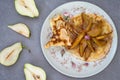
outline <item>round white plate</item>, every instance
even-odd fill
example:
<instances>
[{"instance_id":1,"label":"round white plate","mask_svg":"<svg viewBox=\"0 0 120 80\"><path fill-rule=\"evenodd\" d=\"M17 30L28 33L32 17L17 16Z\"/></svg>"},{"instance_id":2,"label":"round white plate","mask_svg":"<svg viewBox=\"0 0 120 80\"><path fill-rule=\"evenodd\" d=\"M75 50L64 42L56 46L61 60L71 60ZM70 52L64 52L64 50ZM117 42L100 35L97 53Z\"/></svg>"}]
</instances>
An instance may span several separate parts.
<instances>
[{"instance_id":1,"label":"round white plate","mask_svg":"<svg viewBox=\"0 0 120 80\"><path fill-rule=\"evenodd\" d=\"M87 2L79 1L74 1L76 2L72 2L66 3L58 7L52 11L46 19L42 27L40 39L41 45L42 50L45 57L52 67L56 69L58 71L65 75L72 77L81 78L88 77L96 74L100 72L106 68L109 65L113 58L115 54L117 46L117 34L115 26L112 20L104 10L97 6L93 4ZM111 48L108 54L104 59L94 62L85 62L78 59L72 56L66 51L61 47L52 47L48 49L44 48L45 44L50 40L50 36L52 35L50 25L50 20L54 15L59 14L66 14L72 16L78 14L82 13L81 12L91 13L95 13L100 15L104 17L111 25L113 29L113 39L112 43ZM61 53L65 53L62 57Z\"/></svg>"}]
</instances>

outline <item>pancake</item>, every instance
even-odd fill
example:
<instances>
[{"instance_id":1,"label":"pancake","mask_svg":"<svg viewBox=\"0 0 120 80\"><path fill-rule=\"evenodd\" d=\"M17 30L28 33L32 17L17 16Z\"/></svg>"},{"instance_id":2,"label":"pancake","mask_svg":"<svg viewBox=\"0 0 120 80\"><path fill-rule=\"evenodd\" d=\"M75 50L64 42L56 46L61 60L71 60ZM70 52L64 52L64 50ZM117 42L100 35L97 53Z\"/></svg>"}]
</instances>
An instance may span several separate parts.
<instances>
[{"instance_id":1,"label":"pancake","mask_svg":"<svg viewBox=\"0 0 120 80\"><path fill-rule=\"evenodd\" d=\"M96 61L104 58L108 53L110 49L112 41L113 36L112 33L113 33L111 25L101 16L96 14L81 13L81 14L74 16L71 18L69 18L66 20L63 15L58 15L54 17L50 20L50 23L52 30L53 35L50 40L46 43L45 48L48 48L52 46L62 46L66 48L72 55L82 60L90 62L92 61Z\"/></svg>"},{"instance_id":2,"label":"pancake","mask_svg":"<svg viewBox=\"0 0 120 80\"><path fill-rule=\"evenodd\" d=\"M52 36L50 40L50 42L49 40L45 46L45 48L49 48L51 46L71 46L70 37L68 35L67 31L65 27L65 22L62 16L61 15L57 15L51 19L50 22L50 27L51 25L53 35Z\"/></svg>"}]
</instances>

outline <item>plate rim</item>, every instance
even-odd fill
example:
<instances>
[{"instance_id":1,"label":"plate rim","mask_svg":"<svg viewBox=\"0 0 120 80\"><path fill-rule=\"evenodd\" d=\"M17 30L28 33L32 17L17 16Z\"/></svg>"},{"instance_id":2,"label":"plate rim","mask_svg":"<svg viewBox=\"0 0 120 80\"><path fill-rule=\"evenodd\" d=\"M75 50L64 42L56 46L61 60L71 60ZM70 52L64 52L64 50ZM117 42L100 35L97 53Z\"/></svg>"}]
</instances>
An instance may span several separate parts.
<instances>
[{"instance_id":1,"label":"plate rim","mask_svg":"<svg viewBox=\"0 0 120 80\"><path fill-rule=\"evenodd\" d=\"M43 54L48 63L48 65L49 63L51 67L52 65L53 69L54 69L58 72L69 77L78 78L85 78L90 77L96 75L101 72L105 70L111 63L114 58L114 57L116 54L116 53L118 46L118 35L116 27L114 22L112 18L111 19L111 15L110 17L107 12L103 9L97 5L93 3L85 1L70 1L65 3L64 3L60 5L55 8L49 13L45 19L43 24L41 28L40 35L40 44L42 51ZM44 26L46 21L47 21L48 18L49 20L49 16L56 10L60 7L67 4L74 3L78 3L76 2L81 3L90 4L94 6L99 8L105 12L106 15L107 13L107 15L110 19L112 22L115 29L114 32L116 36L116 44L114 52L114 54L108 64L101 69L100 71L96 72L91 75L80 77L82 76L75 76L65 73L59 69L53 64L52 64L51 60L50 62L49 60L45 54L43 53L45 53L42 46L43 42L42 44L42 37L41 39L43 29L43 25Z\"/></svg>"}]
</instances>

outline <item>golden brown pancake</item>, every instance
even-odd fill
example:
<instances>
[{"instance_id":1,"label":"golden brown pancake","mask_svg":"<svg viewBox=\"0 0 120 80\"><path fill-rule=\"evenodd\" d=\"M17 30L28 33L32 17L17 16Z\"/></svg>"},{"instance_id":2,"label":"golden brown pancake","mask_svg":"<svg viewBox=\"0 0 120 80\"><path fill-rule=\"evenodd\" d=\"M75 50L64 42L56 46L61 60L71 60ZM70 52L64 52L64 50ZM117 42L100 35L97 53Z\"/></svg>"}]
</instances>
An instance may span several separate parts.
<instances>
[{"instance_id":1,"label":"golden brown pancake","mask_svg":"<svg viewBox=\"0 0 120 80\"><path fill-rule=\"evenodd\" d=\"M82 59L80 60L90 61L94 61L102 59L106 56L110 49L112 41L112 28L110 24L101 16L96 14L89 14L84 13L77 15L72 18L71 18L66 21L62 15L58 15L50 20L50 24L52 29L53 35L49 42L45 45L45 48L49 48L51 46L62 46L66 48L73 56L77 56L75 57Z\"/></svg>"}]
</instances>

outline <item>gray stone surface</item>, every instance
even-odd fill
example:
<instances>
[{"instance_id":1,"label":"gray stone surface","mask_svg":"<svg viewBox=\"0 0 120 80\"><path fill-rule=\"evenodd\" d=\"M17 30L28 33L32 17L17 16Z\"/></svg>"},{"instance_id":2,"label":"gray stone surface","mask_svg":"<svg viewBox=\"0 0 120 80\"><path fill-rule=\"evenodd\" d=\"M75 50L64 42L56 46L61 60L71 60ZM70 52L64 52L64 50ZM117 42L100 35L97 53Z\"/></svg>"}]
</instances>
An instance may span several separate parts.
<instances>
[{"instance_id":1,"label":"gray stone surface","mask_svg":"<svg viewBox=\"0 0 120 80\"><path fill-rule=\"evenodd\" d=\"M24 49L20 56L20 57L16 64L10 67L5 67L1 65L0 66L0 80L25 80L24 75L23 69L25 63L29 63L33 64L37 66L40 66L46 71L47 75L47 80L80 80L80 79L76 79L74 78L68 77L58 72L50 66L44 57L40 46L40 38L39 40L42 25L45 19L53 9L62 4L66 2L73 1L75 0L35 0L35 1L40 12L40 16L37 18L32 19L27 17L24 17L18 14L17 13L14 6L14 0L0 0L0 50L1 50L9 45L10 45L16 42L20 41L29 48L31 49L31 53L28 53L28 51ZM120 46L118 42L118 48L115 56L113 60L109 66L103 71L96 75L88 78L81 79L81 80L119 80L120 78ZM84 0L90 2L99 6L102 8L110 15L114 22L116 26L118 32L118 36L119 38L120 30L120 0ZM12 24L17 23L20 22L22 22L28 25L31 30L32 34L30 39L28 39L16 33L8 28L7 29L8 24Z\"/></svg>"}]
</instances>

